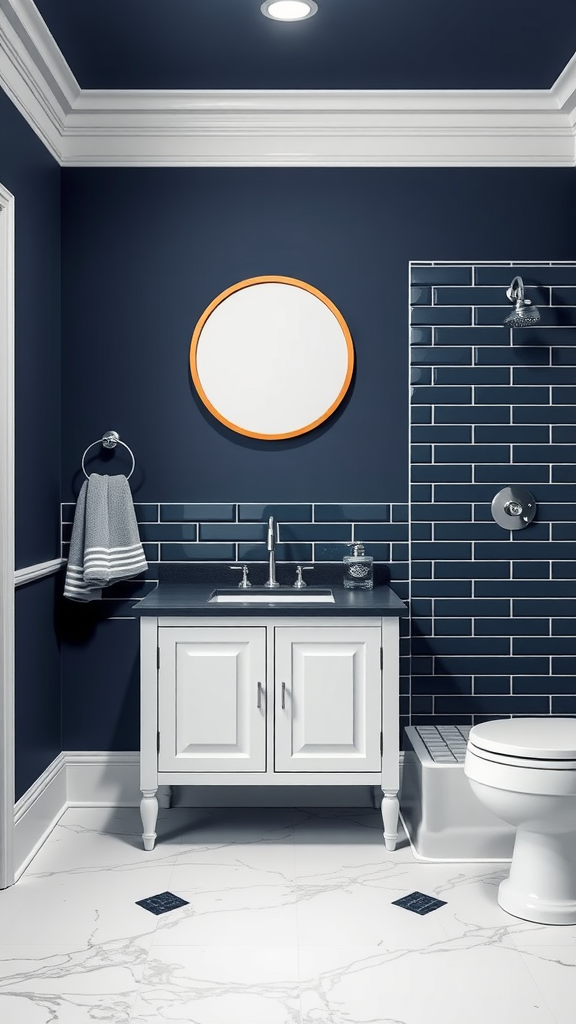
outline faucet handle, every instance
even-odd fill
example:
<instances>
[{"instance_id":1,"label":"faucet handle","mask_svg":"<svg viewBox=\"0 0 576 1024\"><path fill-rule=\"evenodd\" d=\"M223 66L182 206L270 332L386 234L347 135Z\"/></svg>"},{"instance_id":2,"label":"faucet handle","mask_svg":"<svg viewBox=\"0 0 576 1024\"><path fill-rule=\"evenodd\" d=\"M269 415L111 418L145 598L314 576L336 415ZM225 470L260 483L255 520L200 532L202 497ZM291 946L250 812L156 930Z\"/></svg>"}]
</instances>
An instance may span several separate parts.
<instances>
[{"instance_id":1,"label":"faucet handle","mask_svg":"<svg viewBox=\"0 0 576 1024\"><path fill-rule=\"evenodd\" d=\"M244 589L248 588L252 585L248 579L248 574L249 570L247 564L240 565L242 566L234 565L228 566L232 570L242 571L242 580L239 582L238 587Z\"/></svg>"},{"instance_id":2,"label":"faucet handle","mask_svg":"<svg viewBox=\"0 0 576 1024\"><path fill-rule=\"evenodd\" d=\"M300 589L305 588L307 585L302 576L303 571L313 570L315 566L303 566L297 565L296 570L296 579L293 585L293 588Z\"/></svg>"}]
</instances>

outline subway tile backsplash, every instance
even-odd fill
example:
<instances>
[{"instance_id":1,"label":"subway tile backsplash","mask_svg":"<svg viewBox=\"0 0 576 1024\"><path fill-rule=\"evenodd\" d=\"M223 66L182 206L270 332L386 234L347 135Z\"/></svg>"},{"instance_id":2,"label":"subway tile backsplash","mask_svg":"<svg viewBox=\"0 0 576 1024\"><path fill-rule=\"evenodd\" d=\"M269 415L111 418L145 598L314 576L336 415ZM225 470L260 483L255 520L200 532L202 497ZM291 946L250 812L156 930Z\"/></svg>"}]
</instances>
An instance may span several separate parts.
<instances>
[{"instance_id":1,"label":"subway tile backsplash","mask_svg":"<svg viewBox=\"0 0 576 1024\"><path fill-rule=\"evenodd\" d=\"M468 264L451 267L411 266L411 286L431 287L430 308L419 299L410 322L424 325L411 330L411 364L432 370L431 381L413 381L411 392L411 673L410 708L413 725L437 722L466 724L509 715L576 714L576 559L571 545L576 541L576 455L575 404L576 326L576 264ZM530 489L539 505L536 520L523 531L504 531L492 521L490 504L498 489L517 482ZM511 329L502 325L512 308L504 293L516 275L523 276L527 296L540 308L541 323L533 328ZM419 500L423 481L433 488L429 502Z\"/></svg>"},{"instance_id":2,"label":"subway tile backsplash","mask_svg":"<svg viewBox=\"0 0 576 1024\"><path fill-rule=\"evenodd\" d=\"M355 503L322 504L234 503L134 503L141 536L150 565L149 579L157 579L156 562L204 562L267 561L266 522L272 514L279 525L279 542L276 549L277 561L308 561L341 562L351 541L360 539L377 563L393 563L398 570L393 579L406 582L408 578L408 503L377 504ZM62 504L62 553L66 558L71 534L75 504ZM407 597L405 589L400 596Z\"/></svg>"}]
</instances>

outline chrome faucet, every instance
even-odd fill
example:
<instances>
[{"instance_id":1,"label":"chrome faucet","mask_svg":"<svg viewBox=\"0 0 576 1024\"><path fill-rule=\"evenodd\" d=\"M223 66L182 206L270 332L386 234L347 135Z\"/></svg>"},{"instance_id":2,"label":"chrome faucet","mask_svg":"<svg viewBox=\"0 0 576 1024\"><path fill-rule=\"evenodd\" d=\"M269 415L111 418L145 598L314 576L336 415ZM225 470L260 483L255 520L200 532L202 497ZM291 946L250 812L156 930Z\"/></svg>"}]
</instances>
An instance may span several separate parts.
<instances>
[{"instance_id":1,"label":"chrome faucet","mask_svg":"<svg viewBox=\"0 0 576 1024\"><path fill-rule=\"evenodd\" d=\"M275 525L273 515L268 519L267 543L267 547L269 554L269 577L264 586L267 588L278 588L280 585L276 579L275 545L277 540L279 540L278 531L278 525L275 533Z\"/></svg>"}]
</instances>

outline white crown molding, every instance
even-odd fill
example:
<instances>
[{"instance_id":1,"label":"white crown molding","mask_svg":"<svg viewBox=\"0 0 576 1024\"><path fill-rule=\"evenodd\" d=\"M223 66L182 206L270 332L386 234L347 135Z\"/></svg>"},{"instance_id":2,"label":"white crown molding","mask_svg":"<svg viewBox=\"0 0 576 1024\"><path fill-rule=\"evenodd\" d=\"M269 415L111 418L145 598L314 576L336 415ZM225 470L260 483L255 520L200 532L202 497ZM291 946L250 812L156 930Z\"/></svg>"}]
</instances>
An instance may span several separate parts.
<instances>
[{"instance_id":1,"label":"white crown molding","mask_svg":"<svg viewBox=\"0 0 576 1024\"><path fill-rule=\"evenodd\" d=\"M32 0L0 0L0 83L62 166L575 166L576 56L550 90L417 91L129 91L81 90Z\"/></svg>"},{"instance_id":2,"label":"white crown molding","mask_svg":"<svg viewBox=\"0 0 576 1024\"><path fill-rule=\"evenodd\" d=\"M61 142L66 116L80 93L80 88L64 58L32 0L0 0L0 83L25 118L57 161L61 162Z\"/></svg>"},{"instance_id":3,"label":"white crown molding","mask_svg":"<svg viewBox=\"0 0 576 1024\"><path fill-rule=\"evenodd\" d=\"M576 137L576 52L562 72L552 87L551 92L555 99L559 108L570 120L570 122Z\"/></svg>"},{"instance_id":4,"label":"white crown molding","mask_svg":"<svg viewBox=\"0 0 576 1024\"><path fill-rule=\"evenodd\" d=\"M573 166L574 136L570 122L549 91L389 92L359 91L203 91L175 92L82 90L67 118L62 143L62 161L65 165L212 166L241 165L258 166L450 166L508 165Z\"/></svg>"}]
</instances>

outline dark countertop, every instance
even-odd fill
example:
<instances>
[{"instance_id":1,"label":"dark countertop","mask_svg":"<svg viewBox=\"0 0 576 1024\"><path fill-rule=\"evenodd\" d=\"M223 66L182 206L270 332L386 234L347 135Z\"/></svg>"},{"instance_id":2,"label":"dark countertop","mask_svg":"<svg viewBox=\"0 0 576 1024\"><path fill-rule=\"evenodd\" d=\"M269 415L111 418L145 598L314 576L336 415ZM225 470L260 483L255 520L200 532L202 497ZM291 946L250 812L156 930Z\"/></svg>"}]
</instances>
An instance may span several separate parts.
<instances>
[{"instance_id":1,"label":"dark countertop","mask_svg":"<svg viewBox=\"0 0 576 1024\"><path fill-rule=\"evenodd\" d=\"M298 593L294 592L294 602L274 603L274 595L290 593L291 587L285 586L270 592L270 602L252 604L238 603L207 603L214 590L234 589L234 594L243 592L230 586L230 580L216 582L159 582L157 588L136 604L133 609L136 615L163 616L187 615L202 616L236 616L240 617L285 616L302 615L308 617L343 616L404 616L408 614L406 604L386 585L377 585L371 590L347 590L340 584L329 583L306 587L309 593L327 585L335 597L334 603L298 603ZM261 587L253 586L252 591L261 591Z\"/></svg>"}]
</instances>

